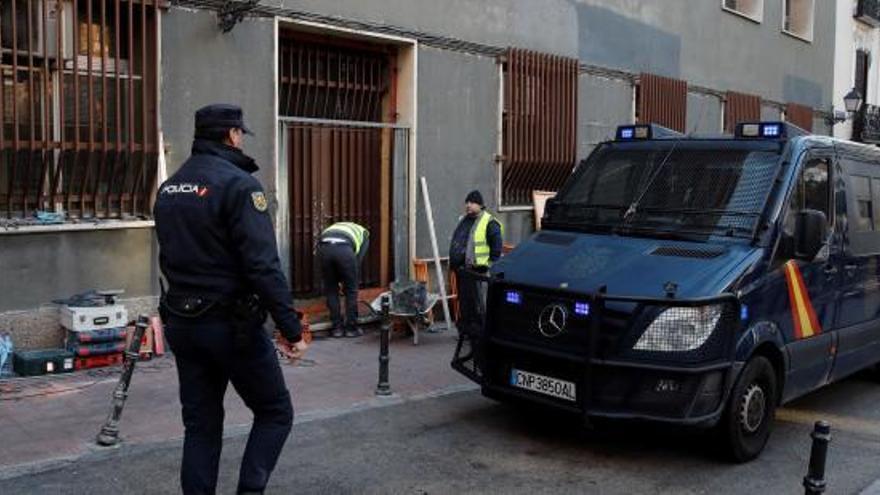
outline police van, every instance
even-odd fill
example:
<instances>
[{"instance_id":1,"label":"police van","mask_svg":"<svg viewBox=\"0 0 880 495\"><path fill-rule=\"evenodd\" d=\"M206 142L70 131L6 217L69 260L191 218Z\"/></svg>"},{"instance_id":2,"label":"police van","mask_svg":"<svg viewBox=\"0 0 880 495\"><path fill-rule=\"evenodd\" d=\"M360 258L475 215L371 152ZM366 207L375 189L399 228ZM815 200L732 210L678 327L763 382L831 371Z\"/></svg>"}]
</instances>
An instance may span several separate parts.
<instances>
[{"instance_id":1,"label":"police van","mask_svg":"<svg viewBox=\"0 0 880 495\"><path fill-rule=\"evenodd\" d=\"M880 349L880 149L812 134L782 122L739 123L733 136L689 137L652 124L618 127L615 140L600 144L574 171L544 212L541 229L500 261L481 280L488 284L484 332L460 338L452 366L481 385L483 395L498 399L535 403L593 418L625 418L716 428L733 460L742 462L758 457L768 440L777 406L879 362Z\"/></svg>"}]
</instances>

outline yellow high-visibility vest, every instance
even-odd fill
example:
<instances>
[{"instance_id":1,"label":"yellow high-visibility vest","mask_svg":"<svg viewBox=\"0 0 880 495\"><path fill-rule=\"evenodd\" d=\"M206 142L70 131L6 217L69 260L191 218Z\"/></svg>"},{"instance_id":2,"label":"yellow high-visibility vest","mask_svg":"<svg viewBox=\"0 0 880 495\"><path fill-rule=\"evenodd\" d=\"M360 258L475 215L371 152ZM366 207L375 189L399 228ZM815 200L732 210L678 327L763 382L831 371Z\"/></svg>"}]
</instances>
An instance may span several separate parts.
<instances>
[{"instance_id":1,"label":"yellow high-visibility vest","mask_svg":"<svg viewBox=\"0 0 880 495\"><path fill-rule=\"evenodd\" d=\"M471 237L469 245L468 261L475 267L489 267L491 264L490 258L491 250L487 240L487 231L489 223L494 220L498 223L503 237L503 224L489 212L484 210L476 221L471 231Z\"/></svg>"},{"instance_id":2,"label":"yellow high-visibility vest","mask_svg":"<svg viewBox=\"0 0 880 495\"><path fill-rule=\"evenodd\" d=\"M358 224L351 222L339 222L333 224L322 232L322 237L330 233L341 233L353 241L354 245L355 254L359 253L365 239L368 234L368 230L364 227Z\"/></svg>"}]
</instances>

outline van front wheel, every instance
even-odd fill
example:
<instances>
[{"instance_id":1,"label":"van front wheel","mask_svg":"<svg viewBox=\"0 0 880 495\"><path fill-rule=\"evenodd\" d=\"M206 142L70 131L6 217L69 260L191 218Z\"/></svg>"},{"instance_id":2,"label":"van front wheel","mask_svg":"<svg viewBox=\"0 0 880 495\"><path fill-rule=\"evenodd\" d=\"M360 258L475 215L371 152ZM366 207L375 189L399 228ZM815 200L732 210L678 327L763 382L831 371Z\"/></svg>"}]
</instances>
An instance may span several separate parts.
<instances>
[{"instance_id":1,"label":"van front wheel","mask_svg":"<svg viewBox=\"0 0 880 495\"><path fill-rule=\"evenodd\" d=\"M768 441L775 414L777 393L777 380L772 364L763 356L756 356L747 363L732 391L724 416L718 426L725 445L726 454L736 462L745 462L756 458L762 451Z\"/></svg>"}]
</instances>

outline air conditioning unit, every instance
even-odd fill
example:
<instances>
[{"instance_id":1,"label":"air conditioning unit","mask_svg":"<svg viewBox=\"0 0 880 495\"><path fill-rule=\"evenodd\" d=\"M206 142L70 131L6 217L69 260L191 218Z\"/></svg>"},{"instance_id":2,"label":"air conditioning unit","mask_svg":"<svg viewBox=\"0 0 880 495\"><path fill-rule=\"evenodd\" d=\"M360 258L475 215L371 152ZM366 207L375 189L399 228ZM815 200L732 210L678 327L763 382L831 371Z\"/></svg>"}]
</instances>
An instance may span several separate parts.
<instances>
[{"instance_id":1,"label":"air conditioning unit","mask_svg":"<svg viewBox=\"0 0 880 495\"><path fill-rule=\"evenodd\" d=\"M28 2L16 2L16 9L15 16L12 15L12 2L3 2L0 8L0 16L2 20L0 27L0 41L4 53L10 53L14 46L20 57L26 57L30 55L37 57L57 57L58 27L57 0L50 0L46 2L30 2L31 8L28 12ZM43 8L47 9L44 27ZM13 39L13 21L15 30L15 39ZM69 6L67 10L72 10Z\"/></svg>"}]
</instances>

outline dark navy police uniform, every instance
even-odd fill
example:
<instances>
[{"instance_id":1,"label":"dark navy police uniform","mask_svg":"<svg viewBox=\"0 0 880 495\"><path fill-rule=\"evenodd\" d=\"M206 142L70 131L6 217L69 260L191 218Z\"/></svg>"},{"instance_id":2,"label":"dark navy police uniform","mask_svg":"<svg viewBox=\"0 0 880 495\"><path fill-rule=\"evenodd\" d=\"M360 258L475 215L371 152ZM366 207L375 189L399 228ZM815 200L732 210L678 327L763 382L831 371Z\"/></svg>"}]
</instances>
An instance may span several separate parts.
<instances>
[{"instance_id":1,"label":"dark navy police uniform","mask_svg":"<svg viewBox=\"0 0 880 495\"><path fill-rule=\"evenodd\" d=\"M181 478L184 493L214 493L222 442L224 413L223 397L230 382L255 416L241 466L238 488L240 492L262 492L293 424L293 408L273 345L263 326L268 311L282 334L292 343L300 341L301 325L292 307L292 297L280 264L267 199L258 181L250 175L258 169L254 161L239 150L216 140L228 128L239 128L245 131L240 108L229 105L213 105L199 110L196 115L196 135L191 156L159 190L154 212L160 251L160 267L170 286L159 307L166 325L166 335L177 362L185 436Z\"/></svg>"}]
</instances>

